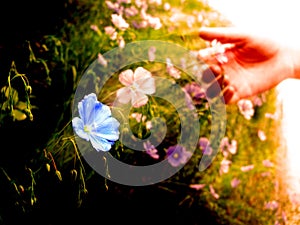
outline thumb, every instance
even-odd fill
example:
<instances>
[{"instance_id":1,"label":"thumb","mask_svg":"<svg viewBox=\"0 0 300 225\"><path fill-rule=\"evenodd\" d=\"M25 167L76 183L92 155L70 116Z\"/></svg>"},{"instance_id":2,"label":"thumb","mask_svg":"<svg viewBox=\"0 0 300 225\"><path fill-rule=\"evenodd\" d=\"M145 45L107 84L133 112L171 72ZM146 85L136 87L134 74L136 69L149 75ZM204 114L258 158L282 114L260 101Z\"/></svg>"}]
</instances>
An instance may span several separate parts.
<instances>
[{"instance_id":1,"label":"thumb","mask_svg":"<svg viewBox=\"0 0 300 225\"><path fill-rule=\"evenodd\" d=\"M247 35L238 29L234 27L202 27L201 29L200 27L199 35L200 37L207 41L211 41L215 39L222 43L234 43L236 44L240 42L244 42L247 38Z\"/></svg>"}]
</instances>

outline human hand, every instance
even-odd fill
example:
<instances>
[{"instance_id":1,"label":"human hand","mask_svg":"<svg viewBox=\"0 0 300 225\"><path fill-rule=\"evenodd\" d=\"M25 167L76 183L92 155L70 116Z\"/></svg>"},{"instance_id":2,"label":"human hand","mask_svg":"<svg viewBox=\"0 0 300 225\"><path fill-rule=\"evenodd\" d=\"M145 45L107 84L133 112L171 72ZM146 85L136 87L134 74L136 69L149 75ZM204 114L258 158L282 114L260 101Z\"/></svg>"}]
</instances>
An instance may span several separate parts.
<instances>
[{"instance_id":1,"label":"human hand","mask_svg":"<svg viewBox=\"0 0 300 225\"><path fill-rule=\"evenodd\" d=\"M212 86L217 84L223 83L222 88L225 101L228 104L234 103L243 98L250 97L268 90L272 88L285 79L293 76L293 62L289 53L284 46L275 41L270 38L264 37L257 34L243 32L233 27L217 27L213 28L201 28L199 35L202 38L207 41L211 41L216 40L226 46L223 54L225 58L218 59L214 62L207 60L203 56L203 61L208 63L214 74L218 75L219 74L224 73L225 77L216 76L217 78ZM199 50L199 56L206 55L207 51L212 51L208 48Z\"/></svg>"}]
</instances>

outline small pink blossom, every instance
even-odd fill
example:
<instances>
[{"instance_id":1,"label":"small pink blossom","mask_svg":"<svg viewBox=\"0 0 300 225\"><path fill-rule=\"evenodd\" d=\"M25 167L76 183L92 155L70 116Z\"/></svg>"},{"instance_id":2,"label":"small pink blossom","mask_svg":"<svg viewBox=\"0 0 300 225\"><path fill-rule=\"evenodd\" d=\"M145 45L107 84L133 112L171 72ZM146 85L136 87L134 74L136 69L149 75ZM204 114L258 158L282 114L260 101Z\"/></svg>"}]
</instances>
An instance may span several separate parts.
<instances>
[{"instance_id":1,"label":"small pink blossom","mask_svg":"<svg viewBox=\"0 0 300 225\"><path fill-rule=\"evenodd\" d=\"M143 143L144 150L145 149L147 154L153 158L155 159L159 159L159 156L158 151L155 147L155 146L151 144L149 140Z\"/></svg>"},{"instance_id":2,"label":"small pink blossom","mask_svg":"<svg viewBox=\"0 0 300 225\"><path fill-rule=\"evenodd\" d=\"M274 210L278 208L279 207L279 203L277 201L273 200L274 201L270 201L265 204L265 208L267 209Z\"/></svg>"},{"instance_id":3,"label":"small pink blossom","mask_svg":"<svg viewBox=\"0 0 300 225\"><path fill-rule=\"evenodd\" d=\"M253 163L252 165L243 166L241 167L241 171L246 172L247 172L253 169L254 167Z\"/></svg>"},{"instance_id":4,"label":"small pink blossom","mask_svg":"<svg viewBox=\"0 0 300 225\"><path fill-rule=\"evenodd\" d=\"M131 2L131 0L116 0L121 4L121 3L130 4Z\"/></svg>"},{"instance_id":5,"label":"small pink blossom","mask_svg":"<svg viewBox=\"0 0 300 225\"><path fill-rule=\"evenodd\" d=\"M196 20L197 19L193 16L187 16L187 26L190 28L192 28Z\"/></svg>"},{"instance_id":6,"label":"small pink blossom","mask_svg":"<svg viewBox=\"0 0 300 225\"><path fill-rule=\"evenodd\" d=\"M146 116L140 113L132 113L131 116L132 118L136 119L136 120L138 123L143 122L146 120Z\"/></svg>"},{"instance_id":7,"label":"small pink blossom","mask_svg":"<svg viewBox=\"0 0 300 225\"><path fill-rule=\"evenodd\" d=\"M266 159L262 161L262 162L265 167L274 167L274 163L269 160L270 159Z\"/></svg>"},{"instance_id":8,"label":"small pink blossom","mask_svg":"<svg viewBox=\"0 0 300 225\"><path fill-rule=\"evenodd\" d=\"M155 46L151 46L148 51L148 55L149 61L153 62L155 59L156 47Z\"/></svg>"},{"instance_id":9,"label":"small pink blossom","mask_svg":"<svg viewBox=\"0 0 300 225\"><path fill-rule=\"evenodd\" d=\"M262 98L261 97L257 95L258 96L254 96L253 100L253 104L256 106L262 106L263 102Z\"/></svg>"},{"instance_id":10,"label":"small pink blossom","mask_svg":"<svg viewBox=\"0 0 300 225\"><path fill-rule=\"evenodd\" d=\"M117 38L117 33L115 28L111 26L107 26L105 27L104 28L105 34L107 34L110 38L112 40L116 40Z\"/></svg>"},{"instance_id":11,"label":"small pink blossom","mask_svg":"<svg viewBox=\"0 0 300 225\"><path fill-rule=\"evenodd\" d=\"M267 138L265 132L262 130L258 130L258 136L261 141L265 141Z\"/></svg>"},{"instance_id":12,"label":"small pink blossom","mask_svg":"<svg viewBox=\"0 0 300 225\"><path fill-rule=\"evenodd\" d=\"M167 71L169 75L176 79L179 79L181 76L181 71L175 67L171 61L171 59L170 58L166 58L166 63Z\"/></svg>"},{"instance_id":13,"label":"small pink blossom","mask_svg":"<svg viewBox=\"0 0 300 225\"><path fill-rule=\"evenodd\" d=\"M245 119L250 120L254 114L255 112L254 110L252 101L247 99L242 99L237 102L237 105L241 114L243 115Z\"/></svg>"},{"instance_id":14,"label":"small pink blossom","mask_svg":"<svg viewBox=\"0 0 300 225\"><path fill-rule=\"evenodd\" d=\"M220 171L219 170L220 174L221 175L225 173L228 173L229 171L230 166L232 162L231 161L226 159L225 157L221 162Z\"/></svg>"},{"instance_id":15,"label":"small pink blossom","mask_svg":"<svg viewBox=\"0 0 300 225\"><path fill-rule=\"evenodd\" d=\"M148 94L153 94L155 91L155 81L150 72L142 67L138 67L134 72L130 69L124 71L120 73L119 77L119 81L126 87L120 88L117 92L117 97L120 102L124 104L128 103L130 100L133 107L139 107L145 105L148 101Z\"/></svg>"},{"instance_id":16,"label":"small pink blossom","mask_svg":"<svg viewBox=\"0 0 300 225\"><path fill-rule=\"evenodd\" d=\"M115 2L107 1L105 1L106 4L108 8L109 9L119 14L123 11L124 7L122 6L117 2L113 3Z\"/></svg>"},{"instance_id":17,"label":"small pink blossom","mask_svg":"<svg viewBox=\"0 0 300 225\"><path fill-rule=\"evenodd\" d=\"M205 61L216 61L220 63L221 64L227 63L228 61L228 59L225 53L226 53L226 50L233 47L233 45L231 44L223 44L214 39L207 48L199 50L198 53L198 59Z\"/></svg>"},{"instance_id":18,"label":"small pink blossom","mask_svg":"<svg viewBox=\"0 0 300 225\"><path fill-rule=\"evenodd\" d=\"M152 127L152 122L150 121L146 121L146 129L150 130L151 128L152 130L153 125Z\"/></svg>"},{"instance_id":19,"label":"small pink blossom","mask_svg":"<svg viewBox=\"0 0 300 225\"><path fill-rule=\"evenodd\" d=\"M240 183L241 181L237 178L233 178L231 181L231 186L232 188L236 188Z\"/></svg>"},{"instance_id":20,"label":"small pink blossom","mask_svg":"<svg viewBox=\"0 0 300 225\"><path fill-rule=\"evenodd\" d=\"M119 38L118 36L117 43L118 41L118 45L120 48L124 48L125 46L125 41L123 37L121 35Z\"/></svg>"},{"instance_id":21,"label":"small pink blossom","mask_svg":"<svg viewBox=\"0 0 300 225\"><path fill-rule=\"evenodd\" d=\"M105 67L107 67L108 62L107 61L100 52L99 54L98 52L98 56L97 59L99 63Z\"/></svg>"},{"instance_id":22,"label":"small pink blossom","mask_svg":"<svg viewBox=\"0 0 300 225\"><path fill-rule=\"evenodd\" d=\"M155 29L156 30L160 29L162 26L162 24L159 17L154 17L148 14L147 13L145 9L142 9L140 13L141 18L145 21L146 21L148 26Z\"/></svg>"},{"instance_id":23,"label":"small pink blossom","mask_svg":"<svg viewBox=\"0 0 300 225\"><path fill-rule=\"evenodd\" d=\"M122 16L123 15L113 14L111 16L111 20L114 25L118 28L123 31L127 29L128 27L129 29L129 25Z\"/></svg>"},{"instance_id":24,"label":"small pink blossom","mask_svg":"<svg viewBox=\"0 0 300 225\"><path fill-rule=\"evenodd\" d=\"M237 150L237 141L235 140L231 140L231 142L230 142L228 137L223 137L220 144L220 149L224 157L228 157L229 155L229 153L233 155L236 154Z\"/></svg>"},{"instance_id":25,"label":"small pink blossom","mask_svg":"<svg viewBox=\"0 0 300 225\"><path fill-rule=\"evenodd\" d=\"M149 2L149 4L154 4L158 6L162 4L162 0L148 0Z\"/></svg>"},{"instance_id":26,"label":"small pink blossom","mask_svg":"<svg viewBox=\"0 0 300 225\"><path fill-rule=\"evenodd\" d=\"M197 190L203 189L206 185L207 184L190 184L189 187L194 189Z\"/></svg>"},{"instance_id":27,"label":"small pink blossom","mask_svg":"<svg viewBox=\"0 0 300 225\"><path fill-rule=\"evenodd\" d=\"M137 15L139 11L137 10L135 6L130 6L132 7L126 8L125 8L124 12L125 10L125 15L128 17L132 17Z\"/></svg>"},{"instance_id":28,"label":"small pink blossom","mask_svg":"<svg viewBox=\"0 0 300 225\"><path fill-rule=\"evenodd\" d=\"M279 113L277 112L273 113L265 113L265 117L268 118L275 120L278 120L279 118Z\"/></svg>"},{"instance_id":29,"label":"small pink blossom","mask_svg":"<svg viewBox=\"0 0 300 225\"><path fill-rule=\"evenodd\" d=\"M159 17L155 17L148 15L147 20L148 23L150 27L156 30L160 29L162 26L162 24Z\"/></svg>"},{"instance_id":30,"label":"small pink blossom","mask_svg":"<svg viewBox=\"0 0 300 225\"><path fill-rule=\"evenodd\" d=\"M215 199L219 199L219 195L215 192L215 190L211 184L209 186L210 192Z\"/></svg>"},{"instance_id":31,"label":"small pink blossom","mask_svg":"<svg viewBox=\"0 0 300 225\"><path fill-rule=\"evenodd\" d=\"M171 8L171 7L170 3L166 2L166 4L165 2L163 7L165 11L169 11Z\"/></svg>"},{"instance_id":32,"label":"small pink blossom","mask_svg":"<svg viewBox=\"0 0 300 225\"><path fill-rule=\"evenodd\" d=\"M265 171L267 172L262 172L261 175L263 177L270 177L271 175L270 171Z\"/></svg>"},{"instance_id":33,"label":"small pink blossom","mask_svg":"<svg viewBox=\"0 0 300 225\"><path fill-rule=\"evenodd\" d=\"M92 24L90 27L93 31L98 32L99 32L99 27L96 25Z\"/></svg>"}]
</instances>

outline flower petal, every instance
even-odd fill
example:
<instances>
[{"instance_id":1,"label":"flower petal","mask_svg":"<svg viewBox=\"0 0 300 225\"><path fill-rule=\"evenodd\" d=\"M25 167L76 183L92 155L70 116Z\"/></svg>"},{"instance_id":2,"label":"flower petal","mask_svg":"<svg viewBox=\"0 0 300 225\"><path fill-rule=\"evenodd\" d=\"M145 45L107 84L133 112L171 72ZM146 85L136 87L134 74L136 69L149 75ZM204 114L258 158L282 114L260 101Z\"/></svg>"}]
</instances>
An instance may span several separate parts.
<instances>
[{"instance_id":1,"label":"flower petal","mask_svg":"<svg viewBox=\"0 0 300 225\"><path fill-rule=\"evenodd\" d=\"M120 123L115 118L111 117L109 118L106 119L106 120L93 130L91 136L97 136L110 141L115 141L119 139L119 127Z\"/></svg>"},{"instance_id":2,"label":"flower petal","mask_svg":"<svg viewBox=\"0 0 300 225\"><path fill-rule=\"evenodd\" d=\"M84 130L84 124L82 119L78 117L74 117L72 120L72 125L75 132L78 136L87 141L89 141L89 136Z\"/></svg>"},{"instance_id":3,"label":"flower petal","mask_svg":"<svg viewBox=\"0 0 300 225\"><path fill-rule=\"evenodd\" d=\"M138 84L139 90L139 91L144 93L145 94L153 94L155 91L155 81L153 77L148 77L150 78L145 78L137 80L136 79L136 84Z\"/></svg>"},{"instance_id":4,"label":"flower petal","mask_svg":"<svg viewBox=\"0 0 300 225\"><path fill-rule=\"evenodd\" d=\"M140 107L144 105L148 102L148 96L144 94L141 92L132 92L131 97L132 97L131 100L132 106L136 108Z\"/></svg>"},{"instance_id":5,"label":"flower petal","mask_svg":"<svg viewBox=\"0 0 300 225\"><path fill-rule=\"evenodd\" d=\"M104 139L101 137L95 135L91 135L93 136L90 136L90 140L92 145L95 149L97 151L108 151L110 150L113 143L114 142L112 142L108 140Z\"/></svg>"},{"instance_id":6,"label":"flower petal","mask_svg":"<svg viewBox=\"0 0 300 225\"><path fill-rule=\"evenodd\" d=\"M83 124L90 124L93 122L95 114L95 105L98 101L97 102L97 97L95 93L91 93L91 94L85 96L78 104L78 108L80 117L83 121Z\"/></svg>"},{"instance_id":7,"label":"flower petal","mask_svg":"<svg viewBox=\"0 0 300 225\"><path fill-rule=\"evenodd\" d=\"M148 78L152 76L151 72L147 70L142 67L139 67L135 69L134 76L134 81L136 81L142 79Z\"/></svg>"},{"instance_id":8,"label":"flower petal","mask_svg":"<svg viewBox=\"0 0 300 225\"><path fill-rule=\"evenodd\" d=\"M131 88L125 87L118 89L116 94L119 102L123 103L124 104L128 103L132 98L132 93L130 89Z\"/></svg>"},{"instance_id":9,"label":"flower petal","mask_svg":"<svg viewBox=\"0 0 300 225\"><path fill-rule=\"evenodd\" d=\"M99 126L97 125L103 123L103 121L104 121L111 116L111 112L110 108L106 105L103 104L99 102L95 105L95 109L93 122L93 126Z\"/></svg>"},{"instance_id":10,"label":"flower petal","mask_svg":"<svg viewBox=\"0 0 300 225\"><path fill-rule=\"evenodd\" d=\"M134 75L132 70L130 69L123 71L119 74L119 80L123 85L128 86L132 85L132 84L134 81Z\"/></svg>"}]
</instances>

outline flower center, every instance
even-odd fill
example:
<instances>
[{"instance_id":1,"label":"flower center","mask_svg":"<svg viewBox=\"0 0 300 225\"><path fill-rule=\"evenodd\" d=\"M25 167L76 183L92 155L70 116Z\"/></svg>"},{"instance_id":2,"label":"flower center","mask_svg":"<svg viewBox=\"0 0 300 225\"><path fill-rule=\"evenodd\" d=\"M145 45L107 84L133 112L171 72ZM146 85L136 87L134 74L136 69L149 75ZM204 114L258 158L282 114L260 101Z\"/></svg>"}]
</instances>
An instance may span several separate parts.
<instances>
[{"instance_id":1,"label":"flower center","mask_svg":"<svg viewBox=\"0 0 300 225\"><path fill-rule=\"evenodd\" d=\"M179 154L178 153L174 153L173 156L173 158L177 159L178 157L179 159Z\"/></svg>"},{"instance_id":2,"label":"flower center","mask_svg":"<svg viewBox=\"0 0 300 225\"><path fill-rule=\"evenodd\" d=\"M135 82L134 81L130 87L132 91L137 91L138 87L139 87L137 83Z\"/></svg>"},{"instance_id":3,"label":"flower center","mask_svg":"<svg viewBox=\"0 0 300 225\"><path fill-rule=\"evenodd\" d=\"M87 125L85 125L84 128L84 132L89 133L91 132L91 127Z\"/></svg>"}]
</instances>

